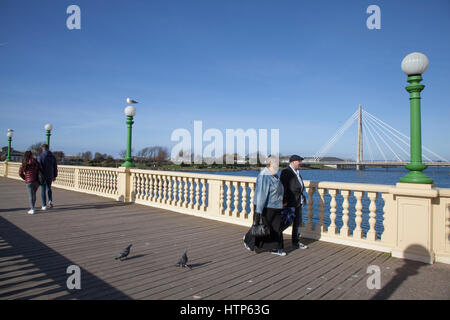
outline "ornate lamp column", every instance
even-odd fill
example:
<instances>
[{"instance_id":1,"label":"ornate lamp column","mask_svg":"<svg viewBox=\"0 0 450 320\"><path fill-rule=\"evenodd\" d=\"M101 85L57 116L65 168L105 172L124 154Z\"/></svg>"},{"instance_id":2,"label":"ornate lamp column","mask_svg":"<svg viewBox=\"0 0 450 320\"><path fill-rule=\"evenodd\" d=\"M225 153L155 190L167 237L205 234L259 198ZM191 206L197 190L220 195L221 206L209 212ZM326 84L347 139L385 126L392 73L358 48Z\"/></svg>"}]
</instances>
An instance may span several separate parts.
<instances>
[{"instance_id":1,"label":"ornate lamp column","mask_svg":"<svg viewBox=\"0 0 450 320\"><path fill-rule=\"evenodd\" d=\"M6 161L11 161L11 157L10 159L11 153L11 146L12 138L14 134L12 129L8 129L7 135L8 139L8 152L7 156Z\"/></svg>"},{"instance_id":2,"label":"ornate lamp column","mask_svg":"<svg viewBox=\"0 0 450 320\"><path fill-rule=\"evenodd\" d=\"M433 180L421 172L428 167L422 162L421 122L420 97L420 92L424 89L424 85L419 83L422 81L422 75L426 70L429 64L428 59L424 54L415 52L406 56L403 60L401 66L403 72L408 75L408 81L410 84L405 88L410 94L410 163L405 166L410 172L401 178L399 182L409 183L432 184Z\"/></svg>"},{"instance_id":3,"label":"ornate lamp column","mask_svg":"<svg viewBox=\"0 0 450 320\"><path fill-rule=\"evenodd\" d=\"M46 142L50 149L50 140L51 132L52 128L53 128L51 124L46 124L44 127L46 131Z\"/></svg>"},{"instance_id":4,"label":"ornate lamp column","mask_svg":"<svg viewBox=\"0 0 450 320\"><path fill-rule=\"evenodd\" d=\"M132 130L133 118L136 114L136 110L134 106L129 105L125 108L124 112L127 117L127 122L126 120L127 126L127 151L125 159L124 158L125 162L121 165L124 167L135 167L135 165L131 156L132 136Z\"/></svg>"}]
</instances>

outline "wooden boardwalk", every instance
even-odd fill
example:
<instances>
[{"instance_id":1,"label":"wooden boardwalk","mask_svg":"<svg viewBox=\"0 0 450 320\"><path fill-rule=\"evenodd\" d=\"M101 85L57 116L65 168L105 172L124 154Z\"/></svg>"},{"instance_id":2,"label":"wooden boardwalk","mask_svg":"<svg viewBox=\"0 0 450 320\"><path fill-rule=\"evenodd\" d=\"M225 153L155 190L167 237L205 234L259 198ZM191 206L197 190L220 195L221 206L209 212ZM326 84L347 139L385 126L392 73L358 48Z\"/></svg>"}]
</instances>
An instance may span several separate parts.
<instances>
[{"instance_id":1,"label":"wooden boardwalk","mask_svg":"<svg viewBox=\"0 0 450 320\"><path fill-rule=\"evenodd\" d=\"M245 250L242 239L248 228L134 204L126 204L95 196L53 188L55 208L47 211L38 211L34 216L26 214L28 210L26 188L23 182L0 177L0 299L246 299L450 299L450 265L440 264L431 265L393 258L384 253L318 241L303 239L310 247L306 250L290 250L290 237L284 237L287 256L281 257L265 252L257 254ZM70 264L81 267L81 290L68 290L66 284L69 275L65 271ZM366 283L369 276L366 272L369 265L378 265L381 270L381 289L368 290ZM192 270L174 267L186 247ZM131 242L133 246L129 258L121 262L113 258ZM37 205L41 206L39 189Z\"/></svg>"}]
</instances>

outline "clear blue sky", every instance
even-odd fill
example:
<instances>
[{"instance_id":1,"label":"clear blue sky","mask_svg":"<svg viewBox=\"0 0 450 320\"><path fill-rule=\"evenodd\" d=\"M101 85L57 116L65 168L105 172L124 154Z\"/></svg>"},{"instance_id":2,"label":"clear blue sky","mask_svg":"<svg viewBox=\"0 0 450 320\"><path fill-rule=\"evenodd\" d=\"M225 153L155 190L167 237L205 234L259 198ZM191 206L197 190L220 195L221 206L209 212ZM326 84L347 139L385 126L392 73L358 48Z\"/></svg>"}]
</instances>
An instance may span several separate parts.
<instances>
[{"instance_id":1,"label":"clear blue sky","mask_svg":"<svg viewBox=\"0 0 450 320\"><path fill-rule=\"evenodd\" d=\"M6 132L9 127L15 129L14 148L25 151L32 143L44 140L44 123L53 123L52 149L74 154L84 151L108 153L115 156L126 146L125 97L132 97L139 101L133 134L134 151L152 145L174 146L169 137L175 128L185 128L193 132L193 120L202 120L204 129L218 127L224 134L226 128L280 128L280 150L282 154L296 153L305 156L314 155L361 103L366 110L409 135L409 103L406 78L399 66L405 54L416 51L425 53L431 62L423 77L426 87L422 94L422 143L449 160L450 81L450 0L419 1L415 0L378 1L374 0L317 1L289 0L191 0L187 1L107 0L0 0L0 130L6 146ZM347 135L329 152L333 155L354 158L356 149L356 125ZM68 30L66 26L67 8L71 3L81 7L81 30ZM368 30L366 8L373 3L381 7L381 30Z\"/></svg>"}]
</instances>

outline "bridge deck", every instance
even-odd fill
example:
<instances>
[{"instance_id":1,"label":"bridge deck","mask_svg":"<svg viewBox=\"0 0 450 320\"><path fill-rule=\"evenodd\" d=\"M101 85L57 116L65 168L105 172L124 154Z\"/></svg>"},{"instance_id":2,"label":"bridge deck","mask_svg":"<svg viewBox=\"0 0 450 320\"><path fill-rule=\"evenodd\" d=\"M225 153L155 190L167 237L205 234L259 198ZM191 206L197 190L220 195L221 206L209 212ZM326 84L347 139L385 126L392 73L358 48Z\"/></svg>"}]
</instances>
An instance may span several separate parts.
<instances>
[{"instance_id":1,"label":"bridge deck","mask_svg":"<svg viewBox=\"0 0 450 320\"><path fill-rule=\"evenodd\" d=\"M290 251L290 238L285 239L288 256L281 257L266 253L255 254L244 249L242 239L247 228L134 204L119 203L100 197L53 188L56 207L48 211L42 211L33 216L27 214L27 193L23 182L0 178L0 299L371 299L408 299L450 299L450 266L443 264L431 265L391 258L386 254L373 251L304 239L310 249ZM381 290L369 290L365 284L369 275L365 272L370 264L381 267ZM68 290L66 268L75 264L81 268L81 290ZM174 265L186 247L192 270L178 268ZM129 243L133 244L129 259L121 262L113 258ZM39 190L37 203L40 203Z\"/></svg>"}]
</instances>

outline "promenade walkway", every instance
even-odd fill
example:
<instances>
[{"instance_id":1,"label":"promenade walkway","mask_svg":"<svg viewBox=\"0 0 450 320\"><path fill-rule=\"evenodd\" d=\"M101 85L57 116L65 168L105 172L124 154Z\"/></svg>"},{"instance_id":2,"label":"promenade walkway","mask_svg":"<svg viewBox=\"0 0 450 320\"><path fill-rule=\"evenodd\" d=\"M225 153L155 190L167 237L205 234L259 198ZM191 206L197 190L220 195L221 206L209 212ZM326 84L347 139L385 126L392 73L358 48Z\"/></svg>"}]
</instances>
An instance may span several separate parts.
<instances>
[{"instance_id":1,"label":"promenade walkway","mask_svg":"<svg viewBox=\"0 0 450 320\"><path fill-rule=\"evenodd\" d=\"M450 299L450 265L438 263L431 265L389 257L384 253L320 241L301 240L310 246L307 250L290 250L290 238L285 236L285 245L288 255L282 258L265 252L257 254L245 250L242 239L248 228L134 204L126 204L91 195L54 188L55 209L39 211L33 216L26 214L28 209L25 183L0 177L0 299L246 299ZM81 269L81 290L69 290L65 284L70 275L65 272L69 265L78 265ZM366 272L369 265L378 265L381 270L381 289L368 290L366 283L369 276ZM174 267L186 247L192 270ZM129 258L123 262L113 259L129 243L133 244ZM41 205L39 189L37 204Z\"/></svg>"}]
</instances>

